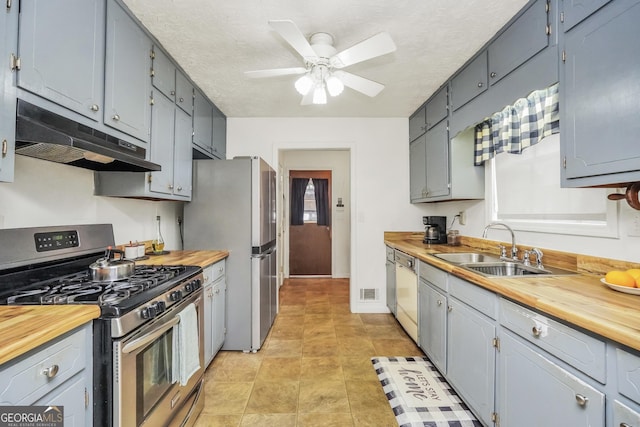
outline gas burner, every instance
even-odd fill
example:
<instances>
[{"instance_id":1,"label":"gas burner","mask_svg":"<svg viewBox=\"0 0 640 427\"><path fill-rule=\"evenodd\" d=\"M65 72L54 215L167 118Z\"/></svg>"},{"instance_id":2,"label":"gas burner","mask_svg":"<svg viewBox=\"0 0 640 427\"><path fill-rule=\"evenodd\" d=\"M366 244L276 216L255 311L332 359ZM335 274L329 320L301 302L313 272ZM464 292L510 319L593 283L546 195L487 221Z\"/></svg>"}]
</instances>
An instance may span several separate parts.
<instances>
[{"instance_id":1,"label":"gas burner","mask_svg":"<svg viewBox=\"0 0 640 427\"><path fill-rule=\"evenodd\" d=\"M26 304L40 301L42 295L47 293L52 288L46 286L38 289L31 290L19 291L14 294L7 299L7 305L18 304Z\"/></svg>"},{"instance_id":2,"label":"gas burner","mask_svg":"<svg viewBox=\"0 0 640 427\"><path fill-rule=\"evenodd\" d=\"M114 305L130 297L131 294L129 290L123 289L113 289L106 292L99 296L98 301L99 305Z\"/></svg>"}]
</instances>

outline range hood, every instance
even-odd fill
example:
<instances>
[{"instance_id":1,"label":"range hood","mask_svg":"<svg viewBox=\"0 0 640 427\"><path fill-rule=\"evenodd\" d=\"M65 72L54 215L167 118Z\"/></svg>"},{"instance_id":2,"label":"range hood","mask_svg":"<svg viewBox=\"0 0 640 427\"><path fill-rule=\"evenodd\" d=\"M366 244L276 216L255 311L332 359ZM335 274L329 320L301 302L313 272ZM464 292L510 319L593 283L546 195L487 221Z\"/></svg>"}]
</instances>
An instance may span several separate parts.
<instances>
[{"instance_id":1,"label":"range hood","mask_svg":"<svg viewBox=\"0 0 640 427\"><path fill-rule=\"evenodd\" d=\"M160 171L162 166L145 160L146 154L145 149L71 120L29 103L18 98L16 125L16 145L15 152L18 154L97 171L120 171L137 172Z\"/></svg>"}]
</instances>

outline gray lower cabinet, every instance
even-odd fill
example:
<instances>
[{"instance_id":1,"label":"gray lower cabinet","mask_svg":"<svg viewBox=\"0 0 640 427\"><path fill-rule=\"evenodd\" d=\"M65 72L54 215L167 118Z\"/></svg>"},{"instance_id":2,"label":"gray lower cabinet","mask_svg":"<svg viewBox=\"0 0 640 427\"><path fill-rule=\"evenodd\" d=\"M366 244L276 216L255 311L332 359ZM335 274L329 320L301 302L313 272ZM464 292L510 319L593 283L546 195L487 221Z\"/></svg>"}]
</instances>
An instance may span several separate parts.
<instances>
[{"instance_id":1,"label":"gray lower cabinet","mask_svg":"<svg viewBox=\"0 0 640 427\"><path fill-rule=\"evenodd\" d=\"M138 145L145 147L150 140L151 108L151 81L150 77L152 42L145 32L125 11L115 0L108 0L107 5L105 92L104 124L139 139Z\"/></svg>"},{"instance_id":2,"label":"gray lower cabinet","mask_svg":"<svg viewBox=\"0 0 640 427\"><path fill-rule=\"evenodd\" d=\"M640 427L640 413L630 408L616 399L613 403L613 427Z\"/></svg>"},{"instance_id":3,"label":"gray lower cabinet","mask_svg":"<svg viewBox=\"0 0 640 427\"><path fill-rule=\"evenodd\" d=\"M102 121L104 89L105 0L68 0L53 2L46 0L33 0L20 3L19 40L20 69L17 75L17 85L21 88L44 98L95 121Z\"/></svg>"},{"instance_id":4,"label":"gray lower cabinet","mask_svg":"<svg viewBox=\"0 0 640 427\"><path fill-rule=\"evenodd\" d=\"M14 178L15 146L16 91L13 82L13 74L11 70L11 55L17 51L18 4L14 3L11 7L7 8L0 13L0 87L3 87L0 91L0 182L12 182Z\"/></svg>"},{"instance_id":5,"label":"gray lower cabinet","mask_svg":"<svg viewBox=\"0 0 640 427\"><path fill-rule=\"evenodd\" d=\"M92 335L91 324L87 324L57 338L18 358L0 366L0 405L43 406L64 406L64 427L80 427L92 425Z\"/></svg>"},{"instance_id":6,"label":"gray lower cabinet","mask_svg":"<svg viewBox=\"0 0 640 427\"><path fill-rule=\"evenodd\" d=\"M447 379L477 416L481 422L487 425L492 424L492 417L494 410L496 348L492 345L496 336L496 327L493 320L471 307L450 296L448 302L447 329Z\"/></svg>"},{"instance_id":7,"label":"gray lower cabinet","mask_svg":"<svg viewBox=\"0 0 640 427\"><path fill-rule=\"evenodd\" d=\"M395 269L395 260L394 249L387 246L386 249L386 261L385 265L386 273L386 302L387 306L391 312L395 315L397 314L397 310Z\"/></svg>"},{"instance_id":8,"label":"gray lower cabinet","mask_svg":"<svg viewBox=\"0 0 640 427\"><path fill-rule=\"evenodd\" d=\"M640 0L610 2L561 36L562 55L565 59L561 64L560 74L561 118L562 135L561 142L561 155L563 160L562 185L566 187L617 184L640 180L640 144L638 144L640 105L637 101L640 97L640 43L635 42L640 38Z\"/></svg>"},{"instance_id":9,"label":"gray lower cabinet","mask_svg":"<svg viewBox=\"0 0 640 427\"><path fill-rule=\"evenodd\" d=\"M204 295L205 299L204 304L204 358L206 366L210 363L223 345L226 333L226 280L225 269L226 261L222 260L210 266L204 268Z\"/></svg>"},{"instance_id":10,"label":"gray lower cabinet","mask_svg":"<svg viewBox=\"0 0 640 427\"><path fill-rule=\"evenodd\" d=\"M497 391L498 400L496 406L500 425L521 427L560 426L605 426L605 395L545 356L539 349L507 332L500 336L500 358Z\"/></svg>"},{"instance_id":11,"label":"gray lower cabinet","mask_svg":"<svg viewBox=\"0 0 640 427\"><path fill-rule=\"evenodd\" d=\"M418 343L420 347L434 364L443 374L447 373L446 357L447 343L447 315L448 299L445 293L441 292L428 282L421 278L418 285L419 309L418 329L419 335L419 339Z\"/></svg>"}]
</instances>

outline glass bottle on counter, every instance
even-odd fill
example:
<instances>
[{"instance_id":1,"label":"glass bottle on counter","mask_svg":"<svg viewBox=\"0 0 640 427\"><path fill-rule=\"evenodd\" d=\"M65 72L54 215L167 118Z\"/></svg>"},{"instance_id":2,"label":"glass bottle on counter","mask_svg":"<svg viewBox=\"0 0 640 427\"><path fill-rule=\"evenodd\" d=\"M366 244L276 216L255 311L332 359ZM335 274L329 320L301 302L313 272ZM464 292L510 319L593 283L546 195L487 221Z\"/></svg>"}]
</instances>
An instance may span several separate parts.
<instances>
[{"instance_id":1,"label":"glass bottle on counter","mask_svg":"<svg viewBox=\"0 0 640 427\"><path fill-rule=\"evenodd\" d=\"M160 217L159 214L156 218L157 222L157 226L156 237L152 242L152 246L153 252L157 253L161 253L163 252L165 243L161 233L161 224Z\"/></svg>"},{"instance_id":2,"label":"glass bottle on counter","mask_svg":"<svg viewBox=\"0 0 640 427\"><path fill-rule=\"evenodd\" d=\"M456 246L460 245L459 235L459 231L457 230L450 230L447 234L447 244L451 246Z\"/></svg>"}]
</instances>

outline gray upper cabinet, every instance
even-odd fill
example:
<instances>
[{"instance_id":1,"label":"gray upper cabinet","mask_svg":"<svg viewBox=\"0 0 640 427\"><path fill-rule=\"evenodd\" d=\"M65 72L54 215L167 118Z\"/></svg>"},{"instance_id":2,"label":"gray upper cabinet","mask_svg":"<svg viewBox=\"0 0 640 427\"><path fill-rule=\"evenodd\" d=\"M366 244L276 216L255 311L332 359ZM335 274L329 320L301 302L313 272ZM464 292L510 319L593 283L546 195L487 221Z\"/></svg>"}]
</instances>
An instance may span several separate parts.
<instances>
[{"instance_id":1,"label":"gray upper cabinet","mask_svg":"<svg viewBox=\"0 0 640 427\"><path fill-rule=\"evenodd\" d=\"M563 53L565 60L561 65L561 153L563 160L562 185L568 187L619 184L640 180L640 144L637 139L640 132L640 55L640 25L640 0L620 2L611 2L564 34Z\"/></svg>"},{"instance_id":2,"label":"gray upper cabinet","mask_svg":"<svg viewBox=\"0 0 640 427\"><path fill-rule=\"evenodd\" d=\"M488 84L487 52L483 51L472 61L457 74L451 81L451 102L452 110L455 111L480 94L487 90Z\"/></svg>"},{"instance_id":3,"label":"gray upper cabinet","mask_svg":"<svg viewBox=\"0 0 640 427\"><path fill-rule=\"evenodd\" d=\"M492 86L512 71L542 50L548 45L548 15L547 11L548 5L546 0L539 0L534 3L521 15L499 36L489 44L488 49L489 81Z\"/></svg>"},{"instance_id":4,"label":"gray upper cabinet","mask_svg":"<svg viewBox=\"0 0 640 427\"><path fill-rule=\"evenodd\" d=\"M151 40L144 31L115 1L108 1L107 6L106 53L104 124L145 142L149 142L150 138L151 102L151 54L152 44ZM145 146L143 142L139 142L139 146Z\"/></svg>"},{"instance_id":5,"label":"gray upper cabinet","mask_svg":"<svg viewBox=\"0 0 640 427\"><path fill-rule=\"evenodd\" d=\"M213 126L212 143L213 155L220 159L226 159L226 129L227 131L226 116L213 104L213 120L212 124Z\"/></svg>"},{"instance_id":6,"label":"gray upper cabinet","mask_svg":"<svg viewBox=\"0 0 640 427\"><path fill-rule=\"evenodd\" d=\"M426 105L426 130L430 129L446 118L448 114L448 108L447 87L446 85L433 95Z\"/></svg>"},{"instance_id":7,"label":"gray upper cabinet","mask_svg":"<svg viewBox=\"0 0 640 427\"><path fill-rule=\"evenodd\" d=\"M171 195L173 191L174 159L174 140L175 126L174 113L175 107L172 100L159 93L154 96L154 100L152 120L152 137L150 147L150 159L161 166L161 171L150 172L149 183L149 191Z\"/></svg>"},{"instance_id":8,"label":"gray upper cabinet","mask_svg":"<svg viewBox=\"0 0 640 427\"><path fill-rule=\"evenodd\" d=\"M201 148L209 152L213 151L212 147L213 129L213 107L206 97L198 90L194 90L193 133L193 143L197 145Z\"/></svg>"},{"instance_id":9,"label":"gray upper cabinet","mask_svg":"<svg viewBox=\"0 0 640 427\"><path fill-rule=\"evenodd\" d=\"M413 141L425 133L427 128L426 123L426 106L422 105L409 119L409 142Z\"/></svg>"},{"instance_id":10,"label":"gray upper cabinet","mask_svg":"<svg viewBox=\"0 0 640 427\"><path fill-rule=\"evenodd\" d=\"M13 76L10 63L11 54L16 52L17 44L18 6L17 3L8 8L2 10L0 14L0 85L3 89L0 92L0 182L10 182L14 180L15 142L15 131L16 97L15 87L12 80Z\"/></svg>"},{"instance_id":11,"label":"gray upper cabinet","mask_svg":"<svg viewBox=\"0 0 640 427\"><path fill-rule=\"evenodd\" d=\"M104 71L105 0L65 0L61 2L52 2L48 0L32 0L20 3L19 55L21 64L17 82L19 87L91 119L100 122L102 118Z\"/></svg>"},{"instance_id":12,"label":"gray upper cabinet","mask_svg":"<svg viewBox=\"0 0 640 427\"><path fill-rule=\"evenodd\" d=\"M563 0L562 3L561 19L564 31L568 31L576 25L606 4L612 0Z\"/></svg>"},{"instance_id":13,"label":"gray upper cabinet","mask_svg":"<svg viewBox=\"0 0 640 427\"><path fill-rule=\"evenodd\" d=\"M168 98L172 101L174 101L176 94L176 68L174 64L171 60L158 46L154 46L152 56L152 85Z\"/></svg>"},{"instance_id":14,"label":"gray upper cabinet","mask_svg":"<svg viewBox=\"0 0 640 427\"><path fill-rule=\"evenodd\" d=\"M438 198L450 195L449 163L449 141L448 134L447 123L445 120L426 132L426 189L425 198Z\"/></svg>"},{"instance_id":15,"label":"gray upper cabinet","mask_svg":"<svg viewBox=\"0 0 640 427\"><path fill-rule=\"evenodd\" d=\"M186 76L176 69L175 83L176 87L175 100L176 104L185 112L190 116L192 115L193 111L193 97L194 88L190 81L186 77Z\"/></svg>"},{"instance_id":16,"label":"gray upper cabinet","mask_svg":"<svg viewBox=\"0 0 640 427\"><path fill-rule=\"evenodd\" d=\"M180 108L175 108L175 132L173 152L174 156L174 183L173 192L174 196L182 197L190 201L192 193L192 151L191 147L192 127L192 120L190 116Z\"/></svg>"},{"instance_id":17,"label":"gray upper cabinet","mask_svg":"<svg viewBox=\"0 0 640 427\"><path fill-rule=\"evenodd\" d=\"M426 186L426 137L424 134L410 143L410 165L410 198L411 202L416 202L421 201L425 198Z\"/></svg>"}]
</instances>

